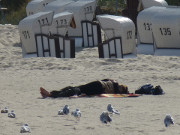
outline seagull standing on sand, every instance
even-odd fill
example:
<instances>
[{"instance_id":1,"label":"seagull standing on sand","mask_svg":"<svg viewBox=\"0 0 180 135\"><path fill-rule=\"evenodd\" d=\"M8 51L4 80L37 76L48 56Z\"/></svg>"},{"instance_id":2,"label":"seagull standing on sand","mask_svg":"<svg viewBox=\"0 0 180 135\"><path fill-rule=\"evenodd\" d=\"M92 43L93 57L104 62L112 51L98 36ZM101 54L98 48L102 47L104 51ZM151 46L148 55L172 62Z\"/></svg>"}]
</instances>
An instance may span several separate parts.
<instances>
[{"instance_id":1,"label":"seagull standing on sand","mask_svg":"<svg viewBox=\"0 0 180 135\"><path fill-rule=\"evenodd\" d=\"M104 111L100 116L100 119L102 122L107 124L107 123L112 121L112 118L110 117L108 112Z\"/></svg>"},{"instance_id":2,"label":"seagull standing on sand","mask_svg":"<svg viewBox=\"0 0 180 135\"><path fill-rule=\"evenodd\" d=\"M114 113L120 115L120 113L117 109L116 111L111 104L108 104L107 109L109 112Z\"/></svg>"},{"instance_id":3,"label":"seagull standing on sand","mask_svg":"<svg viewBox=\"0 0 180 135\"><path fill-rule=\"evenodd\" d=\"M79 109L77 109L70 114L77 118L80 118L81 117L81 113Z\"/></svg>"},{"instance_id":4,"label":"seagull standing on sand","mask_svg":"<svg viewBox=\"0 0 180 135\"><path fill-rule=\"evenodd\" d=\"M29 132L30 134L30 126L29 128L28 124L25 124L21 127L20 132L20 133L24 133Z\"/></svg>"},{"instance_id":5,"label":"seagull standing on sand","mask_svg":"<svg viewBox=\"0 0 180 135\"><path fill-rule=\"evenodd\" d=\"M63 109L64 110L59 110L58 113L58 115L65 115L63 114L68 115L70 111L69 110L69 106L67 105L65 105Z\"/></svg>"},{"instance_id":6,"label":"seagull standing on sand","mask_svg":"<svg viewBox=\"0 0 180 135\"><path fill-rule=\"evenodd\" d=\"M8 117L13 118L17 117L16 116L15 112L14 111L13 109L11 112L12 113L8 113Z\"/></svg>"},{"instance_id":7,"label":"seagull standing on sand","mask_svg":"<svg viewBox=\"0 0 180 135\"><path fill-rule=\"evenodd\" d=\"M6 106L2 111L1 109L1 113L8 113L8 108Z\"/></svg>"},{"instance_id":8,"label":"seagull standing on sand","mask_svg":"<svg viewBox=\"0 0 180 135\"><path fill-rule=\"evenodd\" d=\"M174 120L170 114L167 114L164 120L164 123L166 127L170 126L171 124L174 125Z\"/></svg>"}]
</instances>

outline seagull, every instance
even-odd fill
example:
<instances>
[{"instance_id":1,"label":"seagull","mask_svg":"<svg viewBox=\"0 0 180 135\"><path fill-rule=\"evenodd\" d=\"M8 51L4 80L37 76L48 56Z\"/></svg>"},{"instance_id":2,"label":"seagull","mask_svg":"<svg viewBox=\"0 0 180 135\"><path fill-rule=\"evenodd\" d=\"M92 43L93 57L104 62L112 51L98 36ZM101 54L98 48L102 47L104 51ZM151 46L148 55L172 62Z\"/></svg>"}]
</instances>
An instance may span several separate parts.
<instances>
[{"instance_id":1,"label":"seagull","mask_svg":"<svg viewBox=\"0 0 180 135\"><path fill-rule=\"evenodd\" d=\"M63 114L68 115L69 113L69 106L67 105L65 105L63 109L58 111L58 115L65 115Z\"/></svg>"},{"instance_id":2,"label":"seagull","mask_svg":"<svg viewBox=\"0 0 180 135\"><path fill-rule=\"evenodd\" d=\"M164 123L166 127L170 126L171 124L174 125L174 120L170 114L167 114L164 120Z\"/></svg>"},{"instance_id":3,"label":"seagull","mask_svg":"<svg viewBox=\"0 0 180 135\"><path fill-rule=\"evenodd\" d=\"M8 113L8 108L6 106L2 111L1 109L1 113Z\"/></svg>"},{"instance_id":4,"label":"seagull","mask_svg":"<svg viewBox=\"0 0 180 135\"><path fill-rule=\"evenodd\" d=\"M31 131L29 126L27 125L29 124L25 124L21 127L20 132L20 133L24 133L29 132L30 134L30 130Z\"/></svg>"},{"instance_id":5,"label":"seagull","mask_svg":"<svg viewBox=\"0 0 180 135\"><path fill-rule=\"evenodd\" d=\"M63 113L67 115L68 113L69 115L69 106L67 105L65 105L63 109Z\"/></svg>"},{"instance_id":6,"label":"seagull","mask_svg":"<svg viewBox=\"0 0 180 135\"><path fill-rule=\"evenodd\" d=\"M8 113L8 117L13 118L17 117L16 116L15 112L14 111L13 109L11 112L12 113Z\"/></svg>"},{"instance_id":7,"label":"seagull","mask_svg":"<svg viewBox=\"0 0 180 135\"><path fill-rule=\"evenodd\" d=\"M109 112L114 113L120 115L120 113L117 109L116 111L111 104L108 104L107 109Z\"/></svg>"},{"instance_id":8,"label":"seagull","mask_svg":"<svg viewBox=\"0 0 180 135\"><path fill-rule=\"evenodd\" d=\"M77 118L80 118L81 117L81 113L79 109L77 109L70 114Z\"/></svg>"},{"instance_id":9,"label":"seagull","mask_svg":"<svg viewBox=\"0 0 180 135\"><path fill-rule=\"evenodd\" d=\"M110 117L108 112L104 111L100 116L100 119L102 122L107 124L107 123L112 121L112 118Z\"/></svg>"}]
</instances>

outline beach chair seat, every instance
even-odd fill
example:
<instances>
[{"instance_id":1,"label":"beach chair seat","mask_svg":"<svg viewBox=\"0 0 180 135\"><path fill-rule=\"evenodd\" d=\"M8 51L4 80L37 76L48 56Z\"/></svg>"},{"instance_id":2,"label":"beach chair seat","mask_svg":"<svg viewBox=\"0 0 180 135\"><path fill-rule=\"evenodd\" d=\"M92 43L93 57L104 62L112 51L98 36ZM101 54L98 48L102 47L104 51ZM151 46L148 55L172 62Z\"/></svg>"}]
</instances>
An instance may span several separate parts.
<instances>
[{"instance_id":1,"label":"beach chair seat","mask_svg":"<svg viewBox=\"0 0 180 135\"><path fill-rule=\"evenodd\" d=\"M60 35L54 35L50 36L45 34L36 34L35 36L36 40L37 56L40 57L49 57L66 58L75 58L75 47L74 40L72 39L70 39Z\"/></svg>"},{"instance_id":2,"label":"beach chair seat","mask_svg":"<svg viewBox=\"0 0 180 135\"><path fill-rule=\"evenodd\" d=\"M115 37L117 38L113 38L109 40L108 40L101 44L99 44L98 48L99 54L99 58L123 58L122 47L121 37Z\"/></svg>"},{"instance_id":3,"label":"beach chair seat","mask_svg":"<svg viewBox=\"0 0 180 135\"><path fill-rule=\"evenodd\" d=\"M101 30L99 24L96 22L94 22L86 20L87 21L83 21L81 22L82 26L82 32L83 42L82 47L93 47L98 46L99 43L101 43Z\"/></svg>"}]
</instances>

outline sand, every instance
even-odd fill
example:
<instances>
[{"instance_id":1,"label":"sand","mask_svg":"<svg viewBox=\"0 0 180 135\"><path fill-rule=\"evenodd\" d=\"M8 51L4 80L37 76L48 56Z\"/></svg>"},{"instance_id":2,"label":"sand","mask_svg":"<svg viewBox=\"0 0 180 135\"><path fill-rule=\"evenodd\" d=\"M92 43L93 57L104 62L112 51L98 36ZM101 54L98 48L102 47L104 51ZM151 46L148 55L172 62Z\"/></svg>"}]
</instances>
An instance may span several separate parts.
<instances>
[{"instance_id":1,"label":"sand","mask_svg":"<svg viewBox=\"0 0 180 135\"><path fill-rule=\"evenodd\" d=\"M20 134L20 129L23 124L28 123L31 129L31 135L55 135L59 134L64 135L76 134L85 135L100 135L104 134L111 135L175 135L180 134L180 108L180 57L172 56L164 56L138 55L137 58L129 59L98 59L98 48L84 48L76 50L76 58L72 59L44 58L22 58L22 52L18 28L18 26L12 25L0 25L0 95L0 109L4 109L4 107L8 107L9 111L14 110L16 114L16 118L9 118L6 114L0 113L0 135L16 135ZM149 82L155 86L159 85L162 87L166 94L157 96L151 95L145 95L135 98L99 98L95 97L91 98L60 98L54 99L50 98L42 99L39 92L39 88L42 86L49 90L58 89L71 85L73 86L82 84L96 80L103 79L106 78L111 78L117 80L119 83L128 85L130 92L134 92L138 87ZM102 112L105 111L110 102L114 107L120 111L120 115L112 115L112 122L107 124L101 123L99 117ZM82 113L82 116L79 121L69 114L70 115L62 116L58 115L58 110L63 108L65 104L69 105L71 111L79 108ZM175 121L175 125L166 128L163 122L166 114L171 114Z\"/></svg>"}]
</instances>

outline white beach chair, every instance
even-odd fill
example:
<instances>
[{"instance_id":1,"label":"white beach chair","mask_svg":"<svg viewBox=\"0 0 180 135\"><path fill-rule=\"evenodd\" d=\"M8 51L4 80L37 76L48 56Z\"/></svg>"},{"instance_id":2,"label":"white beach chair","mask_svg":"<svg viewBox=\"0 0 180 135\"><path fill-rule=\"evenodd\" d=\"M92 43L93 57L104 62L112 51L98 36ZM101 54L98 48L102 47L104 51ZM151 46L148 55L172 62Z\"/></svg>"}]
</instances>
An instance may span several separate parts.
<instances>
[{"instance_id":1,"label":"white beach chair","mask_svg":"<svg viewBox=\"0 0 180 135\"><path fill-rule=\"evenodd\" d=\"M69 32L69 36L71 37L78 38L76 39L81 38L82 41L82 29L81 22L84 21L91 21L93 20L96 7L96 1L92 1L93 0L89 1L79 1L72 3L68 5L64 8L64 11L68 11L73 12L76 25L76 28L74 29L69 27L68 32Z\"/></svg>"},{"instance_id":2,"label":"white beach chair","mask_svg":"<svg viewBox=\"0 0 180 135\"><path fill-rule=\"evenodd\" d=\"M57 1L51 2L51 3L47 5L44 9L44 11L48 11L53 10L55 14L65 12L65 11L72 12L74 15L74 19L76 24L76 28L75 29L70 27L68 29L68 36L75 39L75 43L76 47L78 47L89 46L86 44L84 45L83 43L87 43L82 41L84 41L82 36L82 26L81 22L84 21L92 21L94 17L94 13L96 8L96 0L80 0L75 2L74 0L70 0L64 1L59 0ZM88 31L87 29L86 31ZM90 34L90 31L89 32Z\"/></svg>"},{"instance_id":3,"label":"white beach chair","mask_svg":"<svg viewBox=\"0 0 180 135\"><path fill-rule=\"evenodd\" d=\"M26 12L27 16L37 13L42 11L44 7L48 5L50 2L54 1L56 0L33 0L29 2L26 7Z\"/></svg>"},{"instance_id":4,"label":"white beach chair","mask_svg":"<svg viewBox=\"0 0 180 135\"><path fill-rule=\"evenodd\" d=\"M109 56L116 58L123 58L136 57L136 50L135 31L135 26L133 22L133 21L126 17L110 15L98 15L97 18L102 30L104 31L105 35L105 42L99 45L99 51L103 50L105 52L99 54L101 58L102 57L111 57ZM103 56L100 54L104 54L104 56ZM104 49L100 48L103 47Z\"/></svg>"},{"instance_id":5,"label":"white beach chair","mask_svg":"<svg viewBox=\"0 0 180 135\"><path fill-rule=\"evenodd\" d=\"M165 8L167 9L163 12L156 13L156 14L152 19L152 28L154 39L155 52L154 55L165 55L176 56L180 56L180 30L179 26L180 22L180 7L174 7L170 6Z\"/></svg>"},{"instance_id":6,"label":"white beach chair","mask_svg":"<svg viewBox=\"0 0 180 135\"><path fill-rule=\"evenodd\" d=\"M168 3L164 0L139 0L139 8L142 7L144 9L154 6L160 6L164 7L168 6Z\"/></svg>"},{"instance_id":7,"label":"white beach chair","mask_svg":"<svg viewBox=\"0 0 180 135\"><path fill-rule=\"evenodd\" d=\"M45 7L44 7L43 11L45 12L49 11L53 11L54 13L55 14L60 13L65 11L65 7L70 4L76 2L73 0L57 0L55 1L54 1L50 3Z\"/></svg>"},{"instance_id":8,"label":"white beach chair","mask_svg":"<svg viewBox=\"0 0 180 135\"><path fill-rule=\"evenodd\" d=\"M29 57L36 55L36 45L35 34L40 34L38 33L47 34L49 33L49 27L48 27L52 22L53 17L53 13L52 11L50 12L39 12L30 16L27 17L20 21L19 25L18 26L21 40L23 53L23 57Z\"/></svg>"},{"instance_id":9,"label":"white beach chair","mask_svg":"<svg viewBox=\"0 0 180 135\"><path fill-rule=\"evenodd\" d=\"M61 12L63 13L58 13L53 16L52 24L49 26L49 32L52 34L50 35L57 34L64 36L66 35L68 31L68 27L71 27L71 25L73 22L75 26L76 25L74 21L74 16L72 12Z\"/></svg>"},{"instance_id":10,"label":"white beach chair","mask_svg":"<svg viewBox=\"0 0 180 135\"><path fill-rule=\"evenodd\" d=\"M152 18L159 12L165 12L163 11L167 8L165 7L160 7L155 6L145 9L138 14L137 19L137 35L138 33L137 40L138 38L137 47L137 53L140 54L144 54L153 55L154 53L154 40L152 30Z\"/></svg>"}]
</instances>

